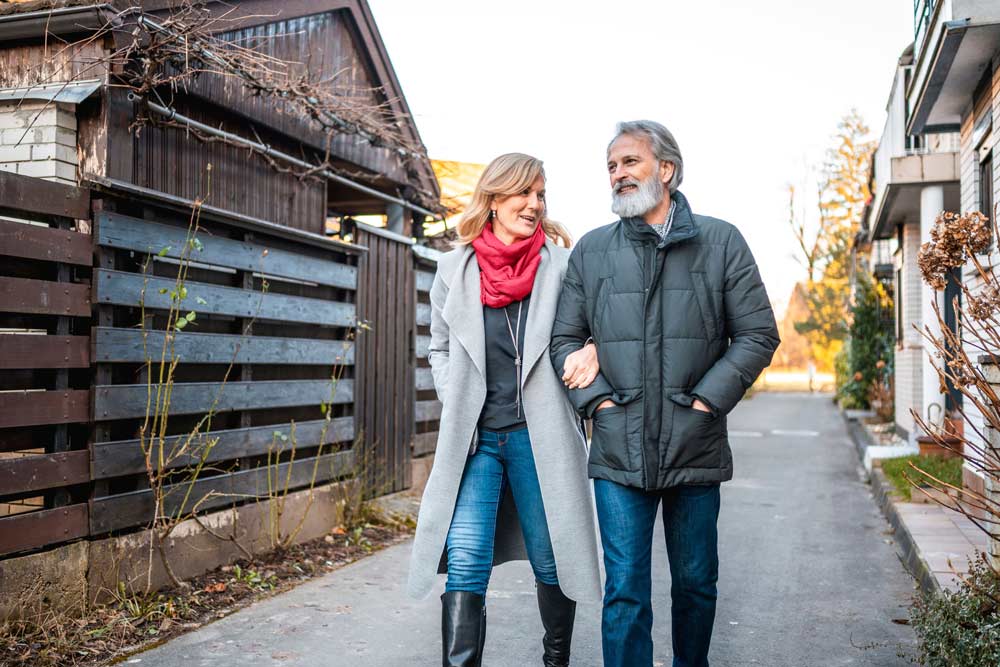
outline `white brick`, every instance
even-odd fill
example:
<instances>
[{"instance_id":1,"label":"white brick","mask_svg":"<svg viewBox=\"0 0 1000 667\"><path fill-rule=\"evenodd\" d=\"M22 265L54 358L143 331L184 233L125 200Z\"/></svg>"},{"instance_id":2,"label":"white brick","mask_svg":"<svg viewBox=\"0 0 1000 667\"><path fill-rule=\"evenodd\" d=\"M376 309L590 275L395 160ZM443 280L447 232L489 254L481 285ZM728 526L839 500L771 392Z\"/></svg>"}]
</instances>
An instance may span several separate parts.
<instances>
[{"instance_id":1,"label":"white brick","mask_svg":"<svg viewBox=\"0 0 1000 667\"><path fill-rule=\"evenodd\" d=\"M67 111L61 108L56 113L55 124L59 127L71 130L75 132L77 129L77 121L75 113L71 109Z\"/></svg>"},{"instance_id":2,"label":"white brick","mask_svg":"<svg viewBox=\"0 0 1000 667\"><path fill-rule=\"evenodd\" d=\"M31 146L31 160L48 160L55 159L75 165L78 164L78 155L76 149L60 144L39 144Z\"/></svg>"},{"instance_id":3,"label":"white brick","mask_svg":"<svg viewBox=\"0 0 1000 667\"><path fill-rule=\"evenodd\" d=\"M55 161L56 173L55 175L58 180L69 183L75 184L76 180L77 170L75 165L59 161Z\"/></svg>"},{"instance_id":4,"label":"white brick","mask_svg":"<svg viewBox=\"0 0 1000 667\"><path fill-rule=\"evenodd\" d=\"M36 162L22 162L17 164L17 173L22 175L34 177L56 177L56 165L55 161L38 161Z\"/></svg>"},{"instance_id":5,"label":"white brick","mask_svg":"<svg viewBox=\"0 0 1000 667\"><path fill-rule=\"evenodd\" d=\"M32 158L32 145L28 144L22 144L17 146L9 145L0 146L0 162L13 162L30 161Z\"/></svg>"},{"instance_id":6,"label":"white brick","mask_svg":"<svg viewBox=\"0 0 1000 667\"><path fill-rule=\"evenodd\" d=\"M17 163L0 163L0 171L16 173L17 167Z\"/></svg>"}]
</instances>

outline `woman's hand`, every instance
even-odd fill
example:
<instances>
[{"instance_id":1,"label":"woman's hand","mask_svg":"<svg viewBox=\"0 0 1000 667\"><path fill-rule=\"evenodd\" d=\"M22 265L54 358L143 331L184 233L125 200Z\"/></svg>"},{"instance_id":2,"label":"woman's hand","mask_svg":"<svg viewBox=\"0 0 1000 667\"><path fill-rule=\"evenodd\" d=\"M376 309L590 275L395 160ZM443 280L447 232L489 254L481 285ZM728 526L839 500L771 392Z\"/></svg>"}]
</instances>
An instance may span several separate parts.
<instances>
[{"instance_id":1,"label":"woman's hand","mask_svg":"<svg viewBox=\"0 0 1000 667\"><path fill-rule=\"evenodd\" d=\"M595 379L600 369L595 344L589 343L582 348L570 354L566 359L564 365L564 373L562 377L565 386L570 389L580 389L588 387Z\"/></svg>"}]
</instances>

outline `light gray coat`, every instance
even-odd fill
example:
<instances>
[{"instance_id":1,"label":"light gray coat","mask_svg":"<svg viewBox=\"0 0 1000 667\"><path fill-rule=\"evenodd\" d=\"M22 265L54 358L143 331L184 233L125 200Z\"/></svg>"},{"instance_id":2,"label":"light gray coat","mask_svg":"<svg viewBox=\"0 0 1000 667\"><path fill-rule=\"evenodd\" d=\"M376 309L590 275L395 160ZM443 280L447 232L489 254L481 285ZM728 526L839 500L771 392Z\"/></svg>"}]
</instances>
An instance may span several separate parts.
<instances>
[{"instance_id":1,"label":"light gray coat","mask_svg":"<svg viewBox=\"0 0 1000 667\"><path fill-rule=\"evenodd\" d=\"M548 241L542 249L526 323L522 382L524 408L560 585L566 596L578 601L599 601L601 594L592 494L587 474L587 447L577 416L550 361L548 351L555 312L570 252ZM422 498L410 566L408 592L419 599L430 593L436 574L446 570L445 545L464 468L474 445L477 423L486 398L484 321L480 293L480 272L473 248L465 245L441 256L431 291L432 309L430 359L437 395L443 404L435 460ZM515 508L509 488L498 516L493 564L527 558Z\"/></svg>"}]
</instances>

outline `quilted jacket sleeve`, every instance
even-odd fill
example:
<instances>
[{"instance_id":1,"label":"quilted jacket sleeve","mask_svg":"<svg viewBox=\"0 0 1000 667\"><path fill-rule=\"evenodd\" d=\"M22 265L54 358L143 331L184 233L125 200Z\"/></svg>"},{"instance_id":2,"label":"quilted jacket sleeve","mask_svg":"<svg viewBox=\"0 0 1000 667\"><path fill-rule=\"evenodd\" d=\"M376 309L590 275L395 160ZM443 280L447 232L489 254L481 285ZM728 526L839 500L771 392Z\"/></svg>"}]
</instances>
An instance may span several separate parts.
<instances>
[{"instance_id":1,"label":"quilted jacket sleeve","mask_svg":"<svg viewBox=\"0 0 1000 667\"><path fill-rule=\"evenodd\" d=\"M586 298L580 270L580 247L579 243L570 256L555 316L550 346L550 357L554 368L559 377L563 375L565 361L571 353L581 349L591 334L590 327L587 316ZM594 381L587 388L567 390L568 395L576 410L582 417L590 418L597 406L604 400L612 397L615 391L599 371Z\"/></svg>"},{"instance_id":2,"label":"quilted jacket sleeve","mask_svg":"<svg viewBox=\"0 0 1000 667\"><path fill-rule=\"evenodd\" d=\"M764 369L769 365L780 340L772 309L755 261L743 236L734 228L725 246L725 268L723 298L725 324L730 340L730 347L705 374L691 393L705 401L718 413L726 414L732 410Z\"/></svg>"}]
</instances>

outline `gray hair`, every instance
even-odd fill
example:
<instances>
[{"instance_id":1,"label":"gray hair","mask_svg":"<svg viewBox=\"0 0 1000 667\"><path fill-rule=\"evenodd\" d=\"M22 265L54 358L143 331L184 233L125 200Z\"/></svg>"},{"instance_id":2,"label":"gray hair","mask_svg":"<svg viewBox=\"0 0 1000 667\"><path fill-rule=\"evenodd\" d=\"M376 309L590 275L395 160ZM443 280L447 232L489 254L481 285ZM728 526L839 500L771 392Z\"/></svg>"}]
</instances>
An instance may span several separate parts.
<instances>
[{"instance_id":1,"label":"gray hair","mask_svg":"<svg viewBox=\"0 0 1000 667\"><path fill-rule=\"evenodd\" d=\"M683 161L679 147L672 133L664 126L657 122L649 120L636 120L632 121L619 122L616 127L616 132L608 147L609 152L613 142L623 135L642 136L648 140L653 153L657 160L672 163L674 167L674 173L668 185L669 193L675 193L683 180Z\"/></svg>"}]
</instances>

